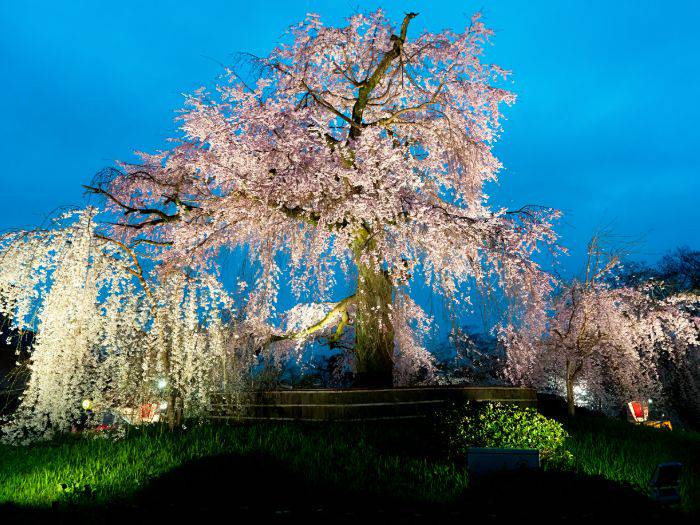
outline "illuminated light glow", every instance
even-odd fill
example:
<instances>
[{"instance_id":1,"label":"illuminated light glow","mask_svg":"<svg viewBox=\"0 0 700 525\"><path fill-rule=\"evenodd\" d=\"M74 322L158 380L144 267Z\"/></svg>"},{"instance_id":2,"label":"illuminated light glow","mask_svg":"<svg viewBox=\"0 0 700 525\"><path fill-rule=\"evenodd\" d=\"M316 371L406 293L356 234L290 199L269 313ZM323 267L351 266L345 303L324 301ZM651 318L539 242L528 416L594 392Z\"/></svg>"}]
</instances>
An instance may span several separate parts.
<instances>
[{"instance_id":1,"label":"illuminated light glow","mask_svg":"<svg viewBox=\"0 0 700 525\"><path fill-rule=\"evenodd\" d=\"M581 385L577 385L575 386L574 387L574 394L576 397L578 399L586 397L588 394L588 389Z\"/></svg>"},{"instance_id":2,"label":"illuminated light glow","mask_svg":"<svg viewBox=\"0 0 700 525\"><path fill-rule=\"evenodd\" d=\"M92 409L92 401L89 399L84 399L81 405L83 409L87 411Z\"/></svg>"},{"instance_id":3,"label":"illuminated light glow","mask_svg":"<svg viewBox=\"0 0 700 525\"><path fill-rule=\"evenodd\" d=\"M164 378L160 378L157 383L157 385L158 389L162 390L166 388L167 384L167 380Z\"/></svg>"}]
</instances>

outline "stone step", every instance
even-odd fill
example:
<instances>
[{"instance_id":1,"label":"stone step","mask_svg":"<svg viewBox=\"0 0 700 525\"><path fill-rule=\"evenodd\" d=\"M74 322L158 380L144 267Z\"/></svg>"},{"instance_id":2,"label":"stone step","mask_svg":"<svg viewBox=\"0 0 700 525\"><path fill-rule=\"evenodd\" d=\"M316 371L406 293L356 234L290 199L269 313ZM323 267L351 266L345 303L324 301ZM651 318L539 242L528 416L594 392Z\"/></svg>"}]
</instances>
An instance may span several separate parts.
<instances>
[{"instance_id":1,"label":"stone step","mask_svg":"<svg viewBox=\"0 0 700 525\"><path fill-rule=\"evenodd\" d=\"M228 402L222 395L211 404L211 417L219 419L233 418L254 419L309 420L363 420L425 417L451 402L478 401L496 401L516 404L525 407L536 407L536 392L532 389L509 387L471 387L447 386L385 389L329 389L283 390L260 392L251 392L243 395L240 405Z\"/></svg>"}]
</instances>

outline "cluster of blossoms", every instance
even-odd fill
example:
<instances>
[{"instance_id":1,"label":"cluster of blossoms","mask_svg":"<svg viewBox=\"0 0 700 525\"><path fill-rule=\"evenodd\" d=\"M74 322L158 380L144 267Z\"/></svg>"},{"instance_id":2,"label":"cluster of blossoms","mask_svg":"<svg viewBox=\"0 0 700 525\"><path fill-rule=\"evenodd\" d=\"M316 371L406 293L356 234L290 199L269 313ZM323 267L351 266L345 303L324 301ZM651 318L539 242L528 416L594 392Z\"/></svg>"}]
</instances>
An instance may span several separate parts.
<instances>
[{"instance_id":1,"label":"cluster of blossoms","mask_svg":"<svg viewBox=\"0 0 700 525\"><path fill-rule=\"evenodd\" d=\"M146 276L130 248L99 235L95 221L96 209L62 214L49 229L14 233L0 238L0 313L13 320L16 328L37 332L30 353L27 382L19 407L3 430L3 437L11 441L20 441L64 431L81 418L83 401L88 399L93 411L118 413L120 409L156 402L173 411L173 416L196 415L208 405L209 396L227 389L239 389L243 367L233 359L238 355L231 347L229 331L223 328L228 321L230 299L216 279L207 274L194 278L179 274Z\"/></svg>"}]
</instances>

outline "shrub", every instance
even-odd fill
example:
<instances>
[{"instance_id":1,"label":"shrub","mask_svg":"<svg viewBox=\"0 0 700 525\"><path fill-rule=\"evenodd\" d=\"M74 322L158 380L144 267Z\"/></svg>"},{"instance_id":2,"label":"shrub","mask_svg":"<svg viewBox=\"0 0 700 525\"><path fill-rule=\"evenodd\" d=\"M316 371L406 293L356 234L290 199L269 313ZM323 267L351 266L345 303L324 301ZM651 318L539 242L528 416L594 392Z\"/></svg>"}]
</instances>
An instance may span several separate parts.
<instances>
[{"instance_id":1,"label":"shrub","mask_svg":"<svg viewBox=\"0 0 700 525\"><path fill-rule=\"evenodd\" d=\"M449 409L443 419L443 434L452 453L465 458L469 447L523 448L539 449L542 464L553 466L569 466L574 458L564 445L565 441L569 436L560 423L545 417L532 408L520 408L511 404L490 403L471 403Z\"/></svg>"}]
</instances>

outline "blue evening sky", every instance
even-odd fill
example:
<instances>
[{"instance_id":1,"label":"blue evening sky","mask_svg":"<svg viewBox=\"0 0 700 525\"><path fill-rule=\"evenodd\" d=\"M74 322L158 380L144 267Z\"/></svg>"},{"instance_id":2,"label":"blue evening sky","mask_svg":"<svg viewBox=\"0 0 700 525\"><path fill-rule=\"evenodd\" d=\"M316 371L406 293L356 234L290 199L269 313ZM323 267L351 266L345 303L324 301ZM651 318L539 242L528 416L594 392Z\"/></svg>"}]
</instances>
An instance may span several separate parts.
<instances>
[{"instance_id":1,"label":"blue evening sky","mask_svg":"<svg viewBox=\"0 0 700 525\"><path fill-rule=\"evenodd\" d=\"M554 206L566 212L559 229L563 243L573 251L563 264L569 273L580 269L583 244L598 227L611 227L616 233L644 240L637 247L636 258L653 260L678 245L700 246L696 217L699 189L700 108L697 103L700 47L700 3L665 1L420 1L354 0L241 2L236 0L198 1L57 1L3 0L0 4L0 158L0 229L37 224L55 207L84 203L81 184L117 159L131 159L132 150L152 151L166 147L166 139L175 134L174 113L182 104L182 95L204 85L212 86L235 51L266 55L285 29L311 11L320 13L327 24L336 24L355 10L382 7L397 21L409 10L420 12L411 31L463 28L472 12L482 10L487 24L497 32L486 57L515 73L512 88L520 98L510 111L497 151L505 166L493 202L513 208L530 203Z\"/></svg>"}]
</instances>

